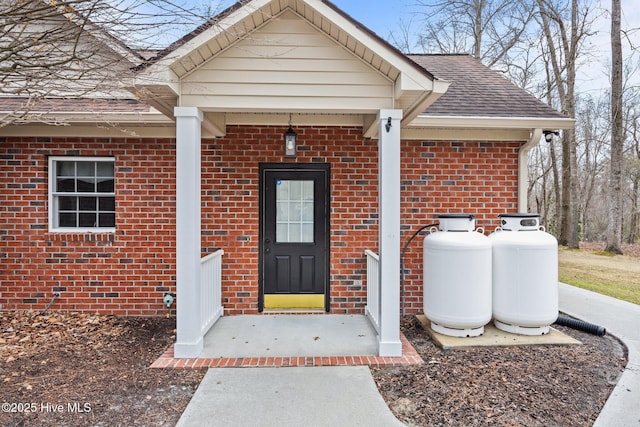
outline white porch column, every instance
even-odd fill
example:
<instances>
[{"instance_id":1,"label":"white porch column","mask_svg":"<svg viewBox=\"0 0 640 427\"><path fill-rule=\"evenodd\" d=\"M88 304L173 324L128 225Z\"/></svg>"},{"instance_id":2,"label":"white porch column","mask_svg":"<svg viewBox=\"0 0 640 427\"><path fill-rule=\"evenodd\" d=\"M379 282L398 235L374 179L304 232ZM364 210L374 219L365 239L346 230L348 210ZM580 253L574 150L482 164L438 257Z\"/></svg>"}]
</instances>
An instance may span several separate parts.
<instances>
[{"instance_id":1,"label":"white porch column","mask_svg":"<svg viewBox=\"0 0 640 427\"><path fill-rule=\"evenodd\" d=\"M380 298L380 315L379 356L402 356L402 345L400 339L400 221L400 175L401 169L400 146L402 110L380 110L378 119L379 123L378 159L379 165L379 218Z\"/></svg>"},{"instance_id":2,"label":"white porch column","mask_svg":"<svg viewBox=\"0 0 640 427\"><path fill-rule=\"evenodd\" d=\"M201 317L200 300L201 296L200 273L201 243L201 125L203 118L202 112L194 107L175 107L174 112L176 119L176 281L177 332L174 350L175 357L182 358L198 357L203 348L203 339L201 331Z\"/></svg>"}]
</instances>

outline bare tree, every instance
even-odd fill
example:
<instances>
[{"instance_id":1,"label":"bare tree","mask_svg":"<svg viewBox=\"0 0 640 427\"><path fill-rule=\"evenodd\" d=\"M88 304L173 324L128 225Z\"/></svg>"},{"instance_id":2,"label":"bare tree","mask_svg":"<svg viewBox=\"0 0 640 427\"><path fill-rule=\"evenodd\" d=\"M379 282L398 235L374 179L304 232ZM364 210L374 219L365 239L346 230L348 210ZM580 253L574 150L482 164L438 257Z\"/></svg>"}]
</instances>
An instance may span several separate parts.
<instances>
[{"instance_id":1,"label":"bare tree","mask_svg":"<svg viewBox=\"0 0 640 427\"><path fill-rule=\"evenodd\" d=\"M640 113L635 109L633 113L628 115L629 129L628 133L630 134L631 144L630 154L627 167L632 184L631 189L631 212L629 226L628 243L633 245L640 236Z\"/></svg>"},{"instance_id":2,"label":"bare tree","mask_svg":"<svg viewBox=\"0 0 640 427\"><path fill-rule=\"evenodd\" d=\"M419 42L424 51L444 53L468 53L478 58L486 65L491 67L502 62L510 62L505 60L511 50L521 42L533 17L534 12L529 0L513 0L509 1L489 0L453 0L425 1L421 0L417 3L424 7L425 25L424 33L420 35Z\"/></svg>"},{"instance_id":3,"label":"bare tree","mask_svg":"<svg viewBox=\"0 0 640 427\"><path fill-rule=\"evenodd\" d=\"M100 97L123 95L122 86L131 76L131 68L143 61L148 49L157 49L200 24L207 17L202 15L202 8L188 6L169 0L2 0L0 4L0 97L13 99L13 109L0 118L0 127L17 122L39 119L30 114L38 104L41 111L47 105L40 102L48 98L91 96Z\"/></svg>"},{"instance_id":4,"label":"bare tree","mask_svg":"<svg viewBox=\"0 0 640 427\"><path fill-rule=\"evenodd\" d=\"M389 35L389 42L402 52L406 54L412 53L412 30L413 18L408 21L400 21L398 29L396 31L392 31Z\"/></svg>"},{"instance_id":5,"label":"bare tree","mask_svg":"<svg viewBox=\"0 0 640 427\"><path fill-rule=\"evenodd\" d=\"M577 65L584 39L589 35L591 20L591 8L586 4L582 4L577 0L566 2L562 0L537 0L539 11L540 24L544 35L549 61L550 76L552 80L562 112L571 117L575 117L576 109L576 98L575 89ZM568 130L562 133L562 193L558 241L571 247L578 247L579 239L578 233L579 223L576 144L574 130Z\"/></svg>"},{"instance_id":6,"label":"bare tree","mask_svg":"<svg viewBox=\"0 0 640 427\"><path fill-rule=\"evenodd\" d=\"M604 97L592 98L577 97L576 133L578 174L578 193L581 230L581 240L602 240L603 232L595 224L594 217L598 216L593 210L598 208L598 205L602 205L601 200L596 198L596 190L601 186L608 160L608 136L610 129L608 117L609 111L609 101Z\"/></svg>"},{"instance_id":7,"label":"bare tree","mask_svg":"<svg viewBox=\"0 0 640 427\"><path fill-rule=\"evenodd\" d=\"M612 0L611 19L611 37L612 59L611 68L612 72L611 87L611 135L610 168L609 186L610 190L609 217L606 251L613 253L621 253L622 237L622 165L624 146L623 105L623 78L622 73L623 67L621 33L621 5L620 0Z\"/></svg>"},{"instance_id":8,"label":"bare tree","mask_svg":"<svg viewBox=\"0 0 640 427\"><path fill-rule=\"evenodd\" d=\"M555 224L553 220L555 217L555 208L553 204L554 193L552 190L553 180L551 176L552 165L549 150L553 141L549 146L537 145L532 151L528 164L529 176L528 197L530 208L535 212L540 213L542 224L548 231L555 232Z\"/></svg>"}]
</instances>

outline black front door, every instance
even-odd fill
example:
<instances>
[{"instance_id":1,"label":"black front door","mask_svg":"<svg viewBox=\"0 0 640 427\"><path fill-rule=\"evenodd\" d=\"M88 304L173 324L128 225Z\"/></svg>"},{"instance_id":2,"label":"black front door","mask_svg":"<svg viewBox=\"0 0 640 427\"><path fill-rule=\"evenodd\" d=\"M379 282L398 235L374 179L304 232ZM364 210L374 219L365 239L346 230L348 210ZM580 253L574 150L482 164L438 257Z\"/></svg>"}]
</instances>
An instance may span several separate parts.
<instances>
[{"instance_id":1,"label":"black front door","mask_svg":"<svg viewBox=\"0 0 640 427\"><path fill-rule=\"evenodd\" d=\"M329 164L294 165L290 164L262 164L260 168L260 201L261 205L260 226L260 311L264 308L323 308L328 310L329 244Z\"/></svg>"}]
</instances>

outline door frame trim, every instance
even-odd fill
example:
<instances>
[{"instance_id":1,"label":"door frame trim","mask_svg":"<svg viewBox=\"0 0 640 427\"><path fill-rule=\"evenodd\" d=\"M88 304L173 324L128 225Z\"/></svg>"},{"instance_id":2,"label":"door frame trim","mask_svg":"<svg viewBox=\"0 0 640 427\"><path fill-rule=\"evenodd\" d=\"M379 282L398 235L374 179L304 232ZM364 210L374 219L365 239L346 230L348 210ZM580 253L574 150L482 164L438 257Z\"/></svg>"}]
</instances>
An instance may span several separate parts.
<instances>
[{"instance_id":1,"label":"door frame trim","mask_svg":"<svg viewBox=\"0 0 640 427\"><path fill-rule=\"evenodd\" d=\"M264 180L265 172L270 171L321 171L325 173L326 180L325 185L325 228L326 232L325 243L326 260L325 271L326 272L325 279L324 308L326 312L330 312L330 272L331 232L330 228L331 196L330 190L331 186L331 167L330 163L259 163L259 243L258 248L259 260L258 272L259 276L258 285L258 311L263 313L264 307L264 269L263 250L265 209L264 192Z\"/></svg>"}]
</instances>

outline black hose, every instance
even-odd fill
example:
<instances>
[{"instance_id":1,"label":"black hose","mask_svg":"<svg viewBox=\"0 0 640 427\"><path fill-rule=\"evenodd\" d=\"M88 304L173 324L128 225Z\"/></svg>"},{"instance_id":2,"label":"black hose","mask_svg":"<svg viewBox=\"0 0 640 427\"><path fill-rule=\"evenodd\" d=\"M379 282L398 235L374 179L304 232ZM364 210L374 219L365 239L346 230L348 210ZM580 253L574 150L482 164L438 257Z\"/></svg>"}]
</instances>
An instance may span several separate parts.
<instances>
[{"instance_id":1,"label":"black hose","mask_svg":"<svg viewBox=\"0 0 640 427\"><path fill-rule=\"evenodd\" d=\"M405 244L401 253L400 266L400 272L401 276L400 279L401 293L401 297L402 315L405 316L406 312L404 292L404 259L407 248L414 238L418 236L420 232L421 232L425 229L430 227L434 227L438 225L438 222L433 224L429 224L422 227L415 232L413 234L410 238Z\"/></svg>"},{"instance_id":2,"label":"black hose","mask_svg":"<svg viewBox=\"0 0 640 427\"><path fill-rule=\"evenodd\" d=\"M602 336L606 335L606 330L604 327L590 323L577 319L572 318L564 316L559 316L555 323L562 326L566 326L571 328L593 334L593 335Z\"/></svg>"}]
</instances>

